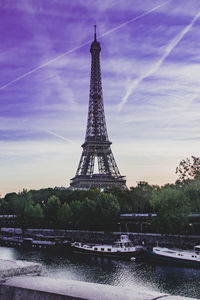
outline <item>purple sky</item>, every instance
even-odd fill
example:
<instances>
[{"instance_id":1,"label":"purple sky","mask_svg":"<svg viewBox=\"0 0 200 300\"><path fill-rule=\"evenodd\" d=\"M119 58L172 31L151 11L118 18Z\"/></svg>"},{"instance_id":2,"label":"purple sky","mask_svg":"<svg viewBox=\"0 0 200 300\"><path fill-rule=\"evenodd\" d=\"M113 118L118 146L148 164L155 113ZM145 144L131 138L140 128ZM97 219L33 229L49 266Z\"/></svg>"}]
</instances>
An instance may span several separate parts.
<instances>
[{"instance_id":1,"label":"purple sky","mask_svg":"<svg viewBox=\"0 0 200 300\"><path fill-rule=\"evenodd\" d=\"M104 102L109 138L113 142L112 150L121 173L127 176L127 186L135 185L137 181L144 180L156 184L172 182L176 179L175 168L182 159L192 155L199 156L200 140L199 130L200 96L200 0L194 0L133 0L102 0L92 1L50 0L46 1L38 0L0 0L0 135L0 191L1 195L13 191L17 192L24 189L60 186L69 186L69 181L75 174L81 154L80 146L84 140L86 127L89 93L90 59L89 47L93 36L93 25L97 23L97 37L101 44L101 62Z\"/></svg>"}]
</instances>

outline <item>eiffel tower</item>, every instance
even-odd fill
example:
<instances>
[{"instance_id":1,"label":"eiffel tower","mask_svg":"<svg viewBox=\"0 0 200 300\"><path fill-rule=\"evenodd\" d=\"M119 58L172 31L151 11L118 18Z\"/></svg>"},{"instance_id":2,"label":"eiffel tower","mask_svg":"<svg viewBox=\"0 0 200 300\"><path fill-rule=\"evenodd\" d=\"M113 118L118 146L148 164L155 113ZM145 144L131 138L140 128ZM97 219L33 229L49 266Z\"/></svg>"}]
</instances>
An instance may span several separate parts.
<instances>
[{"instance_id":1,"label":"eiffel tower","mask_svg":"<svg viewBox=\"0 0 200 300\"><path fill-rule=\"evenodd\" d=\"M88 117L85 141L82 146L83 149L81 157L75 177L71 179L70 185L70 189L88 189L92 187L103 188L118 187L122 189L127 189L125 177L121 176L113 155L111 149L111 143L109 140L106 126L103 101L102 84L101 80L100 57L101 46L100 45L96 38L96 27L95 25L94 40L91 45L90 49L91 55L91 66L90 89L89 102ZM95 160L98 164L98 173L94 173Z\"/></svg>"}]
</instances>

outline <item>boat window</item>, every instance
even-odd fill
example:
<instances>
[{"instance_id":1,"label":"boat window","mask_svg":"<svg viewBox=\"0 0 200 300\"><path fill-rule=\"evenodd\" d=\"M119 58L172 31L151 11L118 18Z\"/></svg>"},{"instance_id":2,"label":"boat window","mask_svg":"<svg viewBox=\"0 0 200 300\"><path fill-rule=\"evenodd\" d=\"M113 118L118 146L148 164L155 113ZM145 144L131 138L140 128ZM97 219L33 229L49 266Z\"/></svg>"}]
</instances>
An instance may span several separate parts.
<instances>
[{"instance_id":1,"label":"boat window","mask_svg":"<svg viewBox=\"0 0 200 300\"><path fill-rule=\"evenodd\" d=\"M111 250L109 247L108 249L109 253Z\"/></svg>"},{"instance_id":2,"label":"boat window","mask_svg":"<svg viewBox=\"0 0 200 300\"><path fill-rule=\"evenodd\" d=\"M95 248L93 249L96 251L99 249Z\"/></svg>"},{"instance_id":3,"label":"boat window","mask_svg":"<svg viewBox=\"0 0 200 300\"><path fill-rule=\"evenodd\" d=\"M104 251L104 248L101 248L101 251Z\"/></svg>"}]
</instances>

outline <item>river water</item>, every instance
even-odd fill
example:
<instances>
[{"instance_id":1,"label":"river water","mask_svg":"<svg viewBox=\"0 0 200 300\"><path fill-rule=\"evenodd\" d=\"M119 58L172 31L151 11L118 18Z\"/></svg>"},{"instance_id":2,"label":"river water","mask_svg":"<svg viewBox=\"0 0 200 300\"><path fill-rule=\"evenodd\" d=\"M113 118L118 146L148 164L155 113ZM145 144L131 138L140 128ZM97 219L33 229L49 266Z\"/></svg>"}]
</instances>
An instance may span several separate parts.
<instances>
[{"instance_id":1,"label":"river water","mask_svg":"<svg viewBox=\"0 0 200 300\"><path fill-rule=\"evenodd\" d=\"M44 251L34 250L29 251L20 249L0 247L0 259L19 259L42 263L45 270L44 275L54 278L78 280L90 282L100 283L131 288L134 290L155 291L200 299L200 270L191 268L177 267L162 265L153 265L142 262L128 262L106 259L97 258L80 255L61 254Z\"/></svg>"}]
</instances>

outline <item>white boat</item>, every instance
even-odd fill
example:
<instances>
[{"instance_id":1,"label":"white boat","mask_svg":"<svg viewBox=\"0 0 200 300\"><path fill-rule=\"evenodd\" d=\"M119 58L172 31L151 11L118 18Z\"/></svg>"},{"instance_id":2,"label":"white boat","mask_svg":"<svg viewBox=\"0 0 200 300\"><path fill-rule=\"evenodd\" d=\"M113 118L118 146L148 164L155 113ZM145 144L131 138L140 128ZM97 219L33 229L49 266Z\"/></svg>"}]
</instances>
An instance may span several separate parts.
<instances>
[{"instance_id":1,"label":"white boat","mask_svg":"<svg viewBox=\"0 0 200 300\"><path fill-rule=\"evenodd\" d=\"M173 250L168 248L158 247L154 247L152 251L149 252L151 260L156 261L164 262L167 263L171 263L175 264L188 266L193 267L200 267L200 245L198 245L194 247L194 251L177 250Z\"/></svg>"},{"instance_id":2,"label":"white boat","mask_svg":"<svg viewBox=\"0 0 200 300\"><path fill-rule=\"evenodd\" d=\"M102 244L84 244L79 242L75 242L71 245L73 252L78 253L93 255L102 256L112 257L124 259L129 259L132 257L136 257L140 255L145 252L146 249L142 246L140 245L136 245L134 246L132 242L129 238L128 235L121 235L119 239L112 245Z\"/></svg>"}]
</instances>

